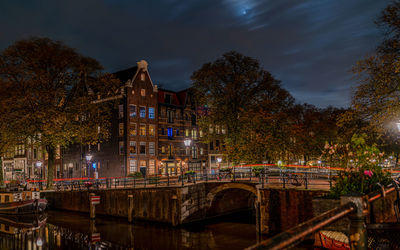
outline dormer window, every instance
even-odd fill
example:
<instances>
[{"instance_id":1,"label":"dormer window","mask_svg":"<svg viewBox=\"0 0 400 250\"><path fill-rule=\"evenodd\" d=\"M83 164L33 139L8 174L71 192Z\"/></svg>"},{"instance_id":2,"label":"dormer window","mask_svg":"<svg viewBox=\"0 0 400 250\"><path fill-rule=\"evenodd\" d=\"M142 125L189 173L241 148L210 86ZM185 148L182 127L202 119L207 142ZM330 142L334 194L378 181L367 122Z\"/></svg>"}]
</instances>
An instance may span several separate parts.
<instances>
[{"instance_id":1,"label":"dormer window","mask_svg":"<svg viewBox=\"0 0 400 250\"><path fill-rule=\"evenodd\" d=\"M145 73L141 73L140 77L141 81L145 81Z\"/></svg>"},{"instance_id":2,"label":"dormer window","mask_svg":"<svg viewBox=\"0 0 400 250\"><path fill-rule=\"evenodd\" d=\"M171 104L172 98L170 94L166 94L165 97L165 103L170 104Z\"/></svg>"},{"instance_id":3,"label":"dormer window","mask_svg":"<svg viewBox=\"0 0 400 250\"><path fill-rule=\"evenodd\" d=\"M144 96L146 95L146 93L145 89L141 89L141 96L145 97Z\"/></svg>"}]
</instances>

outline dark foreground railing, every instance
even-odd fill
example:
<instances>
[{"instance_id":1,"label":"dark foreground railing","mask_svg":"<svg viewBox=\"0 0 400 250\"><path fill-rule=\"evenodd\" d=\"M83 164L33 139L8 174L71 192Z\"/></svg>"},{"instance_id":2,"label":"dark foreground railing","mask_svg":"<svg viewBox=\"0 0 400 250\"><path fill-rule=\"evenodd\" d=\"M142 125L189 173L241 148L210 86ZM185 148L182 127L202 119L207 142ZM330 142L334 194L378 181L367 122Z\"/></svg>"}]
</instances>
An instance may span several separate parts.
<instances>
[{"instance_id":1,"label":"dark foreground railing","mask_svg":"<svg viewBox=\"0 0 400 250\"><path fill-rule=\"evenodd\" d=\"M382 188L382 192L376 191L364 196L350 196L342 197L341 200L342 205L328 211L284 232L279 234L274 237L247 248L247 250L258 249L284 249L293 247L303 241L308 236L318 231L324 227L346 216L348 216L350 220L350 234L349 241L351 249L367 249L367 232L365 223L365 219L368 214L368 204L376 200L381 198L394 191L397 191L397 203L399 203L399 193L400 189L397 182L395 180L386 190ZM396 215L399 223L398 208L395 203Z\"/></svg>"}]
</instances>

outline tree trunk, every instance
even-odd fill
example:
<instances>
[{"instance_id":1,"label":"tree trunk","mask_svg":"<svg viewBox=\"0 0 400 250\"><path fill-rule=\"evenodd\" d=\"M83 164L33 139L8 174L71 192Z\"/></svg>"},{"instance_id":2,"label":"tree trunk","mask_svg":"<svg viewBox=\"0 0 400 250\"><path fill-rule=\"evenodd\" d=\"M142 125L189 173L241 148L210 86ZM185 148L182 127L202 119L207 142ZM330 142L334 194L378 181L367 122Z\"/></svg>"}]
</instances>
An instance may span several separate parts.
<instances>
[{"instance_id":1,"label":"tree trunk","mask_svg":"<svg viewBox=\"0 0 400 250\"><path fill-rule=\"evenodd\" d=\"M55 153L55 147L51 145L47 145L46 148L46 150L48 154L48 161L47 182L47 189L52 189L53 183L54 171Z\"/></svg>"},{"instance_id":2,"label":"tree trunk","mask_svg":"<svg viewBox=\"0 0 400 250\"><path fill-rule=\"evenodd\" d=\"M3 170L2 163L2 157L0 157L0 186L3 186L4 184Z\"/></svg>"},{"instance_id":3,"label":"tree trunk","mask_svg":"<svg viewBox=\"0 0 400 250\"><path fill-rule=\"evenodd\" d=\"M395 165L394 169L397 169L398 164L399 152L396 152L396 158Z\"/></svg>"}]
</instances>

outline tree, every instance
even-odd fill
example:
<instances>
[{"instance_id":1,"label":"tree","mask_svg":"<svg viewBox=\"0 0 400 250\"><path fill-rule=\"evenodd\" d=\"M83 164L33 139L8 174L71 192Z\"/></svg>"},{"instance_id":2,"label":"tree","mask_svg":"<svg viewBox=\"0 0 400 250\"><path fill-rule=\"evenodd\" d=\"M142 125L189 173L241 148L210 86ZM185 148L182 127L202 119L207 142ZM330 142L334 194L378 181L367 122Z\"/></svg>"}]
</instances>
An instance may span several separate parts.
<instances>
[{"instance_id":1,"label":"tree","mask_svg":"<svg viewBox=\"0 0 400 250\"><path fill-rule=\"evenodd\" d=\"M399 151L398 140L398 132L395 128L395 122L400 121L400 65L399 61L400 53L400 1L394 1L383 10L381 15L376 22L385 32L384 41L376 48L376 54L358 62L353 71L357 74L360 83L355 92L352 98L352 109L342 117L340 123L346 126L353 124L352 128L354 132L367 132L371 141L378 142L381 149L398 155ZM351 138L351 135L346 136Z\"/></svg>"},{"instance_id":2,"label":"tree","mask_svg":"<svg viewBox=\"0 0 400 250\"><path fill-rule=\"evenodd\" d=\"M108 129L110 125L109 118L111 108L109 103L103 102L93 104L94 100L112 95L119 85L119 81L115 80L111 74L103 74L101 65L94 59L80 55L73 49L58 41L53 41L47 38L33 38L17 41L2 52L0 56L0 96L5 99L1 100L0 114L2 121L12 121L12 130L5 130L4 133L11 134L13 138L18 138L23 141L30 140L45 150L48 156L47 186L51 188L53 177L57 146L66 146L72 143L81 142L87 144L93 144L106 139L109 135Z\"/></svg>"},{"instance_id":3,"label":"tree","mask_svg":"<svg viewBox=\"0 0 400 250\"><path fill-rule=\"evenodd\" d=\"M280 82L273 77L270 73L262 69L258 61L254 59L233 51L224 54L222 57L213 62L204 64L198 71L194 72L191 78L193 83L197 105L205 108L207 112L202 112L199 118L199 125L206 133L206 140L216 136L210 132L209 127L216 125L225 127L227 132L223 137L224 142L229 150L227 152L230 158L237 162L244 154L245 145L247 140L250 135L248 125L257 121L261 124L265 121L262 118L265 112L269 114L279 113L285 107L292 105L293 99L289 93L280 87ZM260 135L253 135L258 138L264 134L262 132ZM266 145L264 140L260 145ZM254 129L256 133L261 130Z\"/></svg>"}]
</instances>

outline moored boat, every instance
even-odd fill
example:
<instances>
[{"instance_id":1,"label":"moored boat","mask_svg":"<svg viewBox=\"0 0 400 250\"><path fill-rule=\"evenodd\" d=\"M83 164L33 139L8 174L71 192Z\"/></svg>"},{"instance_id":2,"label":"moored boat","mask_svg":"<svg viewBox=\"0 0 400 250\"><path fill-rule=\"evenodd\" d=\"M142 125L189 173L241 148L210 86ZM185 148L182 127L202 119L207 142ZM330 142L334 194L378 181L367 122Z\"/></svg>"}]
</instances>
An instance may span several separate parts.
<instances>
[{"instance_id":1,"label":"moored boat","mask_svg":"<svg viewBox=\"0 0 400 250\"><path fill-rule=\"evenodd\" d=\"M47 199L40 199L40 191L16 191L14 192L4 192L0 193L0 214L12 214L16 215L23 214L42 213L46 209L47 205Z\"/></svg>"}]
</instances>

